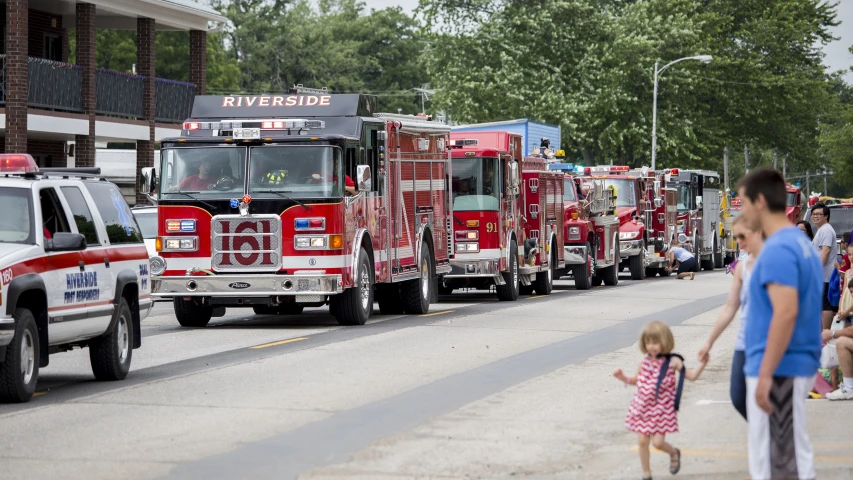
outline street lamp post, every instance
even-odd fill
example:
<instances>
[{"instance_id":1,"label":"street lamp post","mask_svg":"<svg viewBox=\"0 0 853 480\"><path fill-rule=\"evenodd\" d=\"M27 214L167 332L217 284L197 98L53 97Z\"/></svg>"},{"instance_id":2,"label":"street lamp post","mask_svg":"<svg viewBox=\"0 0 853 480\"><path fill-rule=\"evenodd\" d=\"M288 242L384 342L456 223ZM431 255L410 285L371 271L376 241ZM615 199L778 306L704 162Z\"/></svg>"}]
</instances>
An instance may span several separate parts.
<instances>
[{"instance_id":1,"label":"street lamp post","mask_svg":"<svg viewBox=\"0 0 853 480\"><path fill-rule=\"evenodd\" d=\"M712 56L708 55L699 55L701 56L684 57L671 62L659 69L658 66L660 62L655 62L654 71L654 82L653 105L653 122L652 139L651 162L651 170L654 171L656 164L656 141L657 137L656 133L657 113L657 101L658 83L659 77L666 69L675 64L687 60L697 60L707 64L712 61Z\"/></svg>"}]
</instances>

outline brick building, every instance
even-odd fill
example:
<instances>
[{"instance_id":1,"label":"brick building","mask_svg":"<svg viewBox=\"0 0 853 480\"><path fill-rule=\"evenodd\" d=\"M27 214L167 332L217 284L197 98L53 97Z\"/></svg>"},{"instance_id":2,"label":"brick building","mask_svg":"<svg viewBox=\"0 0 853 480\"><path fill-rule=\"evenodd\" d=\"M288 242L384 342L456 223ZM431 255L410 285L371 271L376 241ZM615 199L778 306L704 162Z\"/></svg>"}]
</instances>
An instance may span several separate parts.
<instances>
[{"instance_id":1,"label":"brick building","mask_svg":"<svg viewBox=\"0 0 853 480\"><path fill-rule=\"evenodd\" d=\"M73 0L5 0L0 5L5 14L5 23L1 26L0 39L3 43L0 58L0 125L2 132L0 150L10 153L28 152L43 166L93 166L95 158L95 144L108 142L137 143L136 170L153 164L155 142L164 137L179 135L181 122L188 117L194 94L205 94L206 74L206 37L209 25L227 21L214 10L193 0L91 0L84 2ZM154 43L157 30L181 30L190 32L190 84L156 77ZM137 37L136 74L96 68L96 29L135 29ZM76 64L69 64L69 33L76 38Z\"/></svg>"}]
</instances>

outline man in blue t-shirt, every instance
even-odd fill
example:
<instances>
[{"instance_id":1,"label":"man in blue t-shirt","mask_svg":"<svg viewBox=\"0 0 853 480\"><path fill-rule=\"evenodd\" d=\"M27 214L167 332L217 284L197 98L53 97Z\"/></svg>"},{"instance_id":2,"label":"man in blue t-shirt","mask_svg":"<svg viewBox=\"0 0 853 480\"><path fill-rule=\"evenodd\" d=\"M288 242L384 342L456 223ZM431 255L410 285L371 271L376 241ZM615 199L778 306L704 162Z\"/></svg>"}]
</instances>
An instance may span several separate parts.
<instances>
[{"instance_id":1,"label":"man in blue t-shirt","mask_svg":"<svg viewBox=\"0 0 853 480\"><path fill-rule=\"evenodd\" d=\"M821 351L821 314L823 291L823 278L820 258L808 239L786 217L786 187L784 179L775 169L756 169L742 179L738 189L743 206L741 215L760 226L767 239L753 269L748 288L748 319L745 337L747 392L747 411L749 427L749 459L750 475L753 480L767 480L780 478L799 479L815 479L813 452L805 424L805 398L813 386Z\"/></svg>"}]
</instances>

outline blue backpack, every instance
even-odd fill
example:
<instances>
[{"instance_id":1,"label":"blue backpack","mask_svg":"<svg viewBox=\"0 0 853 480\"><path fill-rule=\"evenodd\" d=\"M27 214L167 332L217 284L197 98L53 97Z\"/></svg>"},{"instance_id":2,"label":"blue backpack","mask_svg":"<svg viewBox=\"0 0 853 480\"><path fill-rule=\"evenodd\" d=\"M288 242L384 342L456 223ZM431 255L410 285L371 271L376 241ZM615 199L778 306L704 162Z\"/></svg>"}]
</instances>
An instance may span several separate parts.
<instances>
[{"instance_id":1,"label":"blue backpack","mask_svg":"<svg viewBox=\"0 0 853 480\"><path fill-rule=\"evenodd\" d=\"M830 304L834 307L838 306L840 302L841 292L841 279L837 269L834 269L831 275L829 282L829 286L827 294L827 299Z\"/></svg>"},{"instance_id":2,"label":"blue backpack","mask_svg":"<svg viewBox=\"0 0 853 480\"><path fill-rule=\"evenodd\" d=\"M657 402L662 382L665 377L669 367L670 363L672 357L678 357L682 362L682 368L679 377L674 402L675 411L679 410L680 401L683 389L685 374L684 358L680 354L674 353L664 355L665 359L660 371L656 384L655 395L655 401Z\"/></svg>"}]
</instances>

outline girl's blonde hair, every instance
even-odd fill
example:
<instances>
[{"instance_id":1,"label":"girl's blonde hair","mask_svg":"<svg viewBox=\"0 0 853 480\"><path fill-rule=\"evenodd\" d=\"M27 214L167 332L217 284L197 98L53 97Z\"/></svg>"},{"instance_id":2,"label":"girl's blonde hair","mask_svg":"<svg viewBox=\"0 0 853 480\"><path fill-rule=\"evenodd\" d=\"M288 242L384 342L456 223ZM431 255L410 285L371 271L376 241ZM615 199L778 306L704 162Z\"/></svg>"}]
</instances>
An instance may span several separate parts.
<instances>
[{"instance_id":1,"label":"girl's blonde hair","mask_svg":"<svg viewBox=\"0 0 853 480\"><path fill-rule=\"evenodd\" d=\"M640 336L639 345L641 351L644 355L648 353L645 346L647 341L651 341L660 344L661 348L661 354L668 354L672 352L675 346L675 340L669 327L665 324L659 321L654 321L647 324L644 328Z\"/></svg>"}]
</instances>

